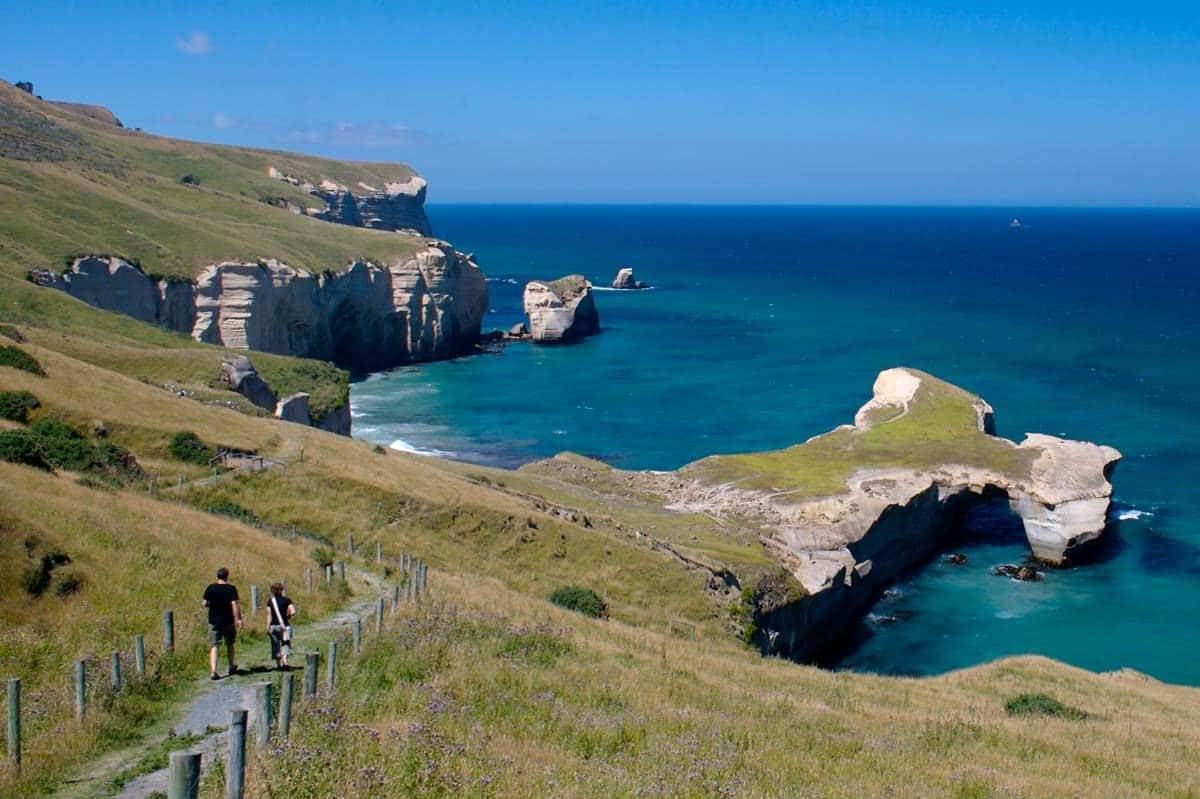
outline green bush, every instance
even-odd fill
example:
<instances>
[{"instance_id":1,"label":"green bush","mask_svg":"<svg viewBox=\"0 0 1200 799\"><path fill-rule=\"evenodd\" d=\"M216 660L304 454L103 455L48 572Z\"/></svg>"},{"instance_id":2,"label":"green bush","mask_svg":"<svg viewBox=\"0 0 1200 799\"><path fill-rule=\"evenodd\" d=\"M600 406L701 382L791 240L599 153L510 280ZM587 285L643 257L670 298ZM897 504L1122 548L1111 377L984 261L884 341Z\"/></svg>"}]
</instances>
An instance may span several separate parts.
<instances>
[{"instance_id":1,"label":"green bush","mask_svg":"<svg viewBox=\"0 0 1200 799\"><path fill-rule=\"evenodd\" d=\"M1045 693L1025 693L1017 696L1009 700L1005 705L1005 709L1008 714L1013 716L1024 715L1043 715L1073 720L1081 720L1087 718L1088 714L1084 711L1064 704Z\"/></svg>"},{"instance_id":2,"label":"green bush","mask_svg":"<svg viewBox=\"0 0 1200 799\"><path fill-rule=\"evenodd\" d=\"M206 465L215 454L214 450L206 445L195 433L188 431L180 431L173 436L168 448L170 455L176 459L191 463Z\"/></svg>"},{"instance_id":3,"label":"green bush","mask_svg":"<svg viewBox=\"0 0 1200 799\"><path fill-rule=\"evenodd\" d=\"M41 448L43 458L53 467L77 471L87 470L93 463L96 457L96 449L81 433L62 421L54 419L44 419L37 422L28 431L34 436Z\"/></svg>"},{"instance_id":4,"label":"green bush","mask_svg":"<svg viewBox=\"0 0 1200 799\"><path fill-rule=\"evenodd\" d=\"M0 325L0 335L8 338L18 343L22 343L26 340L17 328L9 325Z\"/></svg>"},{"instance_id":5,"label":"green bush","mask_svg":"<svg viewBox=\"0 0 1200 799\"><path fill-rule=\"evenodd\" d=\"M29 596L40 597L50 585L52 573L57 566L71 562L70 556L56 550L44 554L26 567L22 574L22 584Z\"/></svg>"},{"instance_id":6,"label":"green bush","mask_svg":"<svg viewBox=\"0 0 1200 799\"><path fill-rule=\"evenodd\" d=\"M35 358L18 347L6 345L0 347L0 366L7 366L29 372L39 376L45 376L44 370Z\"/></svg>"},{"instance_id":7,"label":"green bush","mask_svg":"<svg viewBox=\"0 0 1200 799\"><path fill-rule=\"evenodd\" d=\"M262 521L251 510L229 500L221 499L204 506L203 511L227 516L246 524L256 526Z\"/></svg>"},{"instance_id":8,"label":"green bush","mask_svg":"<svg viewBox=\"0 0 1200 799\"><path fill-rule=\"evenodd\" d=\"M556 590L550 595L549 600L555 604L594 618L607 618L607 607L603 600L593 590L579 587L564 587Z\"/></svg>"},{"instance_id":9,"label":"green bush","mask_svg":"<svg viewBox=\"0 0 1200 799\"><path fill-rule=\"evenodd\" d=\"M88 471L98 474L103 477L123 483L131 481L143 479L145 474L133 454L123 447L108 441L103 441L95 446L95 455Z\"/></svg>"},{"instance_id":10,"label":"green bush","mask_svg":"<svg viewBox=\"0 0 1200 799\"><path fill-rule=\"evenodd\" d=\"M31 466L49 471L52 467L43 456L42 449L37 439L26 430L0 432L0 459L14 463Z\"/></svg>"},{"instance_id":11,"label":"green bush","mask_svg":"<svg viewBox=\"0 0 1200 799\"><path fill-rule=\"evenodd\" d=\"M335 559L335 554L332 548L324 546L320 546L313 549L310 554L313 559L319 567L324 568L332 564Z\"/></svg>"},{"instance_id":12,"label":"green bush","mask_svg":"<svg viewBox=\"0 0 1200 799\"><path fill-rule=\"evenodd\" d=\"M12 392L0 392L0 418L23 423L27 423L29 411L40 407L40 403L36 396L26 391L16 391Z\"/></svg>"}]
</instances>

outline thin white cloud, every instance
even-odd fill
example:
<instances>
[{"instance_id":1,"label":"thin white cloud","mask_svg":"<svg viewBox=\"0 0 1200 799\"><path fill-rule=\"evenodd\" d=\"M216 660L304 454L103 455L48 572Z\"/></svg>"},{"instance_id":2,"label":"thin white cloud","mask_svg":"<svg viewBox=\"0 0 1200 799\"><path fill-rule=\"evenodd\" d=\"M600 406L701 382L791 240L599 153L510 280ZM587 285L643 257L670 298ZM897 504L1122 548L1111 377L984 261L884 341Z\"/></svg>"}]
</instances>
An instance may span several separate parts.
<instances>
[{"instance_id":1,"label":"thin white cloud","mask_svg":"<svg viewBox=\"0 0 1200 799\"><path fill-rule=\"evenodd\" d=\"M198 30L191 30L186 37L176 38L176 47L183 52L192 55L203 55L212 52L213 48L209 37L205 32Z\"/></svg>"},{"instance_id":2,"label":"thin white cloud","mask_svg":"<svg viewBox=\"0 0 1200 799\"><path fill-rule=\"evenodd\" d=\"M233 118L221 112L218 112L212 116L212 124L215 128L224 130L235 127L237 125L237 121Z\"/></svg>"}]
</instances>

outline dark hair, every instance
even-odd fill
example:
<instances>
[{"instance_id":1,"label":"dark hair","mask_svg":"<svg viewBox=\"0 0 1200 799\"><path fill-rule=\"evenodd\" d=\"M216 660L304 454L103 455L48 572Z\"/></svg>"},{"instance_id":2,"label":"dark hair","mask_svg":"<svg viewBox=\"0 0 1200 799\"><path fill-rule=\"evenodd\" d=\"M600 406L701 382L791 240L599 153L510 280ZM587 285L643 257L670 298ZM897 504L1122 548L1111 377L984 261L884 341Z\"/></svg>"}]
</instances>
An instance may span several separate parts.
<instances>
[{"instance_id":1,"label":"dark hair","mask_svg":"<svg viewBox=\"0 0 1200 799\"><path fill-rule=\"evenodd\" d=\"M229 575L229 571L226 567L222 567L217 570L216 576L218 580L226 580Z\"/></svg>"},{"instance_id":2,"label":"dark hair","mask_svg":"<svg viewBox=\"0 0 1200 799\"><path fill-rule=\"evenodd\" d=\"M280 582L274 582L270 585L270 589L272 593L281 593L284 589L284 585Z\"/></svg>"}]
</instances>

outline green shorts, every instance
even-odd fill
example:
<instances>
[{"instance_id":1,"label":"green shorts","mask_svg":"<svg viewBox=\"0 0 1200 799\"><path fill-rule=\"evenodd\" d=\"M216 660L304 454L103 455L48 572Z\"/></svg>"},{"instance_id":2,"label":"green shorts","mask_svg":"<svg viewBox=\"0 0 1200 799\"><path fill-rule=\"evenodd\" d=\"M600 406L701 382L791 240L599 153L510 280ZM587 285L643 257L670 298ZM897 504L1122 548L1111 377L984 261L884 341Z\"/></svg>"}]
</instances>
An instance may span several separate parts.
<instances>
[{"instance_id":1,"label":"green shorts","mask_svg":"<svg viewBox=\"0 0 1200 799\"><path fill-rule=\"evenodd\" d=\"M208 626L208 643L210 647L214 647L219 646L222 641L228 646L233 644L236 638L236 627L234 624L224 625L214 625L210 623Z\"/></svg>"}]
</instances>

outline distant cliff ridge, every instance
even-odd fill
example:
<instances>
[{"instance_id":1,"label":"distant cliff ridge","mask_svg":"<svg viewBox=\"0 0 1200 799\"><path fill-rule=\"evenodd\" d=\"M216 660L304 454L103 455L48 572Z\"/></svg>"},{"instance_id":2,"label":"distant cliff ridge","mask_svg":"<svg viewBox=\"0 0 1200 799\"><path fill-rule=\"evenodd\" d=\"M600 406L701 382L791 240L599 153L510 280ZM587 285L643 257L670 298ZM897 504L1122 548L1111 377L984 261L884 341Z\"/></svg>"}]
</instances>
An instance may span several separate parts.
<instances>
[{"instance_id":1,"label":"distant cliff ridge","mask_svg":"<svg viewBox=\"0 0 1200 799\"><path fill-rule=\"evenodd\" d=\"M403 363L451 357L470 350L479 338L481 320L487 308L486 280L476 264L444 242L433 241L410 257L385 265L359 260L340 271L315 274L270 259L251 264L228 262L206 267L194 281L153 279L119 257L78 257L62 275L36 269L30 276L34 282L61 290L92 305L185 333L200 341L231 347L328 360L357 372L385 369Z\"/></svg>"},{"instance_id":2,"label":"distant cliff ridge","mask_svg":"<svg viewBox=\"0 0 1200 799\"><path fill-rule=\"evenodd\" d=\"M292 208L297 212L303 212L316 218L351 226L395 231L410 230L425 236L433 235L424 208L427 186L426 180L412 174L406 181L388 181L380 189L361 181L352 189L324 177L316 184L299 177L286 174L275 167L269 167L268 176L292 185L325 201L325 208Z\"/></svg>"}]
</instances>

